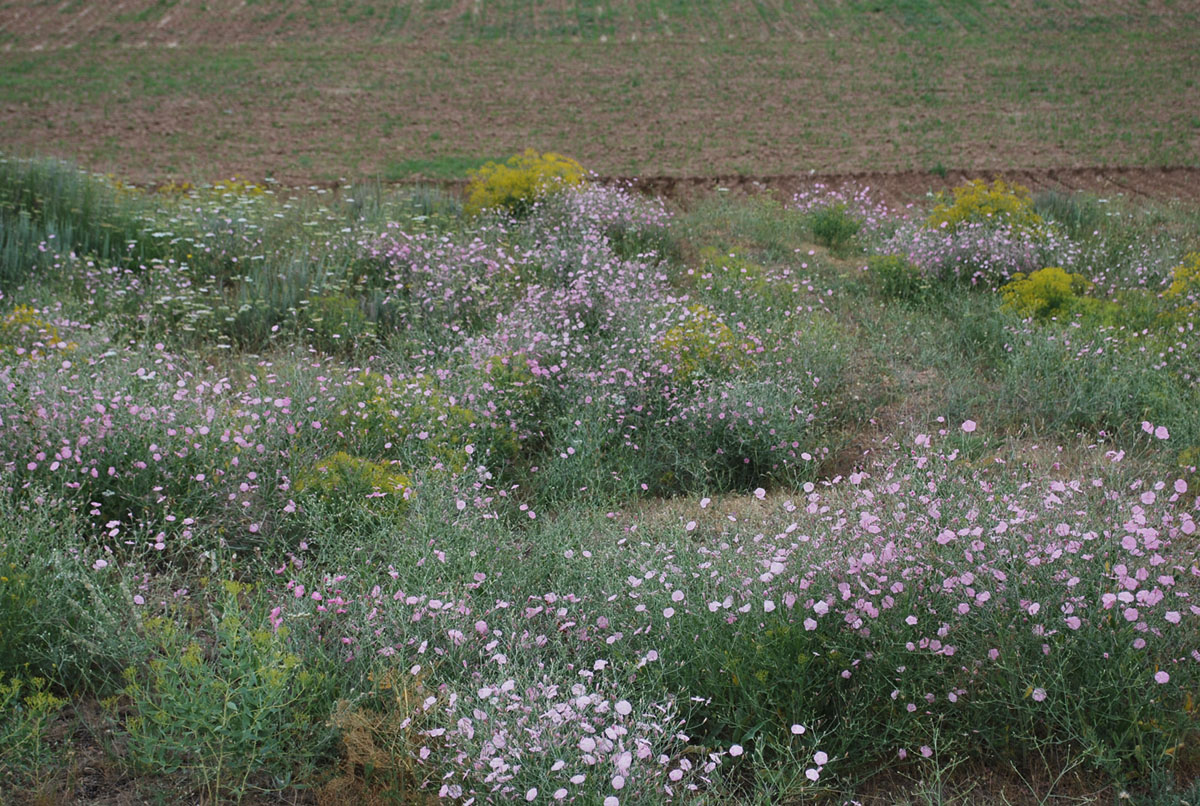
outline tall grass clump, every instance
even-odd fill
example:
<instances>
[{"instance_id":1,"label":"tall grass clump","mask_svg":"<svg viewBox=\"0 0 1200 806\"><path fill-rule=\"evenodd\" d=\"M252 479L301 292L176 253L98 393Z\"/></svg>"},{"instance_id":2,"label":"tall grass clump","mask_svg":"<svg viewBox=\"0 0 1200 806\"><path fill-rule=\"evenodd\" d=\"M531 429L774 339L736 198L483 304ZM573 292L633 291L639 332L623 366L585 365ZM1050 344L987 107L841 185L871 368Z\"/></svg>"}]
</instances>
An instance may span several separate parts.
<instances>
[{"instance_id":1,"label":"tall grass clump","mask_svg":"<svg viewBox=\"0 0 1200 806\"><path fill-rule=\"evenodd\" d=\"M83 173L70 164L56 160L30 160L4 156L0 161L0 281L7 285L22 282L34 272L49 269L58 257L73 252L116 263L146 260L159 254L157 247L143 237L144 227L140 216L143 206L139 193L107 178Z\"/></svg>"}]
</instances>

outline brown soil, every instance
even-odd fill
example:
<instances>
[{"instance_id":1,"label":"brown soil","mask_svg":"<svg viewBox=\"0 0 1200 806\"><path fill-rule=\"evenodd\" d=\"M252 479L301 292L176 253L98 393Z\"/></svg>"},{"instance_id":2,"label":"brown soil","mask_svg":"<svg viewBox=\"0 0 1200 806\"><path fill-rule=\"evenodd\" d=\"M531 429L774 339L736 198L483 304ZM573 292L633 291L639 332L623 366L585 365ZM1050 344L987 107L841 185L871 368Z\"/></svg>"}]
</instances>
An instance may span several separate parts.
<instances>
[{"instance_id":1,"label":"brown soil","mask_svg":"<svg viewBox=\"0 0 1200 806\"><path fill-rule=\"evenodd\" d=\"M805 175L686 177L659 176L636 178L608 177L609 182L628 182L644 192L683 202L724 188L735 194L773 193L784 200L818 185L868 187L889 204L904 204L924 197L927 193L947 190L974 178L1001 178L1024 185L1034 191L1084 192L1101 196L1123 196L1133 199L1200 201L1200 169L1188 167L1144 168L1119 167L1115 168L1057 168L999 171L985 169L976 171L957 170L938 173L915 171L883 172L816 173Z\"/></svg>"},{"instance_id":2,"label":"brown soil","mask_svg":"<svg viewBox=\"0 0 1200 806\"><path fill-rule=\"evenodd\" d=\"M565 152L598 173L623 176L716 177L726 186L744 186L765 175L773 186L795 185L812 171L830 177L882 181L908 195L942 179L997 171L1034 172L1025 184L1076 185L1106 193L1195 198L1197 182L1190 172L1144 170L1149 166L1200 167L1200 81L1200 29L1166 25L1116 33L1034 31L1026 42L1010 32L996 41L949 37L941 53L929 52L927 39L889 40L860 36L830 40L702 41L451 41L267 40L256 46L240 39L139 47L89 45L51 52L0 48L0 126L8 153L60 156L134 182L270 176L289 185L336 179L463 176L463 160L503 158L529 147ZM644 181L674 195L705 179L650 179Z\"/></svg>"}]
</instances>

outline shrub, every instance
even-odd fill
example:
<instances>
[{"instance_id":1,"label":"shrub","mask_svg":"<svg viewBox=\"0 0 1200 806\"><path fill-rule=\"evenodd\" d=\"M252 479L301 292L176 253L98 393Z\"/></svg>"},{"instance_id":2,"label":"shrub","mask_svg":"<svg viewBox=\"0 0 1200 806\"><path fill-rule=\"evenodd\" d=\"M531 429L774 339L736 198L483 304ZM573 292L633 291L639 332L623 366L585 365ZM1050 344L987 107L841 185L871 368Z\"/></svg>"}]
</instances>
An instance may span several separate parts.
<instances>
[{"instance_id":1,"label":"shrub","mask_svg":"<svg viewBox=\"0 0 1200 806\"><path fill-rule=\"evenodd\" d=\"M1010 282L1001 288L1005 308L1018 312L1022 317L1042 319L1070 314L1079 299L1088 289L1088 282L1080 274L1069 274L1059 267L1045 267L1026 276L1022 273L1015 274Z\"/></svg>"},{"instance_id":2,"label":"shrub","mask_svg":"<svg viewBox=\"0 0 1200 806\"><path fill-rule=\"evenodd\" d=\"M229 796L238 801L251 789L281 788L295 769L311 761L321 747L312 740L326 730L321 723L327 712L314 714L321 703L324 676L308 669L302 659L287 648L287 629L276 624L273 629L265 613L257 617L244 611L250 592L249 586L225 581L225 595L210 614L214 632L208 638L192 635L165 617L147 621L147 631L157 646L157 657L144 668L127 668L124 698L130 705L122 724L128 761L135 771L158 774L186 771L203 790L208 803Z\"/></svg>"},{"instance_id":3,"label":"shrub","mask_svg":"<svg viewBox=\"0 0 1200 806\"><path fill-rule=\"evenodd\" d=\"M946 228L954 230L967 223L982 223L992 225L1005 224L1019 230L1037 232L1043 227L1043 219L1033 210L1033 201L1029 189L1016 183L1009 185L999 178L989 186L985 180L975 179L953 189L951 199L940 194L938 202L927 221L928 226L935 229Z\"/></svg>"},{"instance_id":4,"label":"shrub","mask_svg":"<svg viewBox=\"0 0 1200 806\"><path fill-rule=\"evenodd\" d=\"M304 312L303 320L313 345L326 353L351 352L361 343L373 341L373 327L357 301L343 294L337 293L320 296L312 300Z\"/></svg>"},{"instance_id":5,"label":"shrub","mask_svg":"<svg viewBox=\"0 0 1200 806\"><path fill-rule=\"evenodd\" d=\"M315 463L312 467L298 475L293 486L296 492L326 497L351 498L378 498L383 500L388 510L402 510L412 490L410 477L398 471L385 462L374 462L339 451Z\"/></svg>"},{"instance_id":6,"label":"shrub","mask_svg":"<svg viewBox=\"0 0 1200 806\"><path fill-rule=\"evenodd\" d=\"M1032 318L1042 320L1067 317L1080 314L1089 319L1101 321L1115 318L1118 308L1116 304L1084 296L1092 286L1082 275L1068 273L1060 267L1047 267L1027 275L1018 272L1001 290L1005 308L1014 311L1024 318Z\"/></svg>"},{"instance_id":7,"label":"shrub","mask_svg":"<svg viewBox=\"0 0 1200 806\"><path fill-rule=\"evenodd\" d=\"M432 464L434 468L459 472L470 463L480 437L474 412L459 404L455 398L446 395L424 376L396 380L366 371L353 383L342 401L343 410L333 423L344 435L349 447L356 455L397 460L410 467Z\"/></svg>"},{"instance_id":8,"label":"shrub","mask_svg":"<svg viewBox=\"0 0 1200 806\"><path fill-rule=\"evenodd\" d=\"M684 383L697 376L725 376L736 370L743 352L732 330L704 305L690 305L679 317L678 323L666 330L657 341L656 346L662 360L671 365L673 376L677 382Z\"/></svg>"},{"instance_id":9,"label":"shrub","mask_svg":"<svg viewBox=\"0 0 1200 806\"><path fill-rule=\"evenodd\" d=\"M1200 252L1191 252L1186 255L1181 263L1172 269L1171 284L1163 294L1163 301L1167 308L1163 315L1163 319L1170 324L1183 322L1193 317L1200 309Z\"/></svg>"},{"instance_id":10,"label":"shrub","mask_svg":"<svg viewBox=\"0 0 1200 806\"><path fill-rule=\"evenodd\" d=\"M584 180L584 170L575 160L553 152L540 154L532 148L514 156L502 164L490 161L471 174L465 211L474 215L485 209L500 209L518 217L526 215L538 199L562 187L580 185Z\"/></svg>"},{"instance_id":11,"label":"shrub","mask_svg":"<svg viewBox=\"0 0 1200 806\"><path fill-rule=\"evenodd\" d=\"M16 677L6 681L0 671L0 770L0 788L12 792L20 788L29 788L43 796L49 795L45 789L55 770L62 768L65 762L60 748L53 745L49 736L51 724L67 703L50 692L48 682L41 678L21 679Z\"/></svg>"},{"instance_id":12,"label":"shrub","mask_svg":"<svg viewBox=\"0 0 1200 806\"><path fill-rule=\"evenodd\" d=\"M889 254L873 256L868 259L868 270L883 297L894 299L913 300L925 294L929 288L928 282L918 269L902 255Z\"/></svg>"},{"instance_id":13,"label":"shrub","mask_svg":"<svg viewBox=\"0 0 1200 806\"><path fill-rule=\"evenodd\" d=\"M811 214L810 225L815 241L835 251L844 250L861 228L861 221L849 213L846 204L834 204L819 208Z\"/></svg>"}]
</instances>

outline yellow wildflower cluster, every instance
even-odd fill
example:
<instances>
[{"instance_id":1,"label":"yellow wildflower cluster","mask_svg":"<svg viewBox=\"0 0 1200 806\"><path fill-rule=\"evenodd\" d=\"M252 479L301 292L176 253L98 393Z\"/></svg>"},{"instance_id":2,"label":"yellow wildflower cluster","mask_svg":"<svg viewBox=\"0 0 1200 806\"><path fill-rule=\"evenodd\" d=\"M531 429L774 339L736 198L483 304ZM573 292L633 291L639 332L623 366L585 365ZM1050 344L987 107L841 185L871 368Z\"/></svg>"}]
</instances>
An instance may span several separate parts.
<instances>
[{"instance_id":1,"label":"yellow wildflower cluster","mask_svg":"<svg viewBox=\"0 0 1200 806\"><path fill-rule=\"evenodd\" d=\"M941 195L926 224L931 228L944 228L952 230L969 223L1004 224L1019 230L1034 232L1040 231L1044 223L1042 218L1034 212L1032 197L1028 188L1015 183L1011 185L998 178L990 185L984 180L976 179L954 188L950 198Z\"/></svg>"},{"instance_id":2,"label":"yellow wildflower cluster","mask_svg":"<svg viewBox=\"0 0 1200 806\"><path fill-rule=\"evenodd\" d=\"M46 356L50 350L70 350L76 346L60 338L57 328L52 324L44 321L33 307L21 304L0 319L0 353L12 353L23 357L40 358Z\"/></svg>"},{"instance_id":3,"label":"yellow wildflower cluster","mask_svg":"<svg viewBox=\"0 0 1200 806\"><path fill-rule=\"evenodd\" d=\"M584 183L584 170L575 160L553 152L539 154L535 149L528 149L523 154L513 156L504 163L489 162L471 174L468 189L468 199L465 208L468 213L476 214L485 209L502 209L517 215L524 215L538 199L561 188Z\"/></svg>"},{"instance_id":4,"label":"yellow wildflower cluster","mask_svg":"<svg viewBox=\"0 0 1200 806\"><path fill-rule=\"evenodd\" d=\"M1022 317L1042 320L1080 315L1087 319L1100 322L1115 321L1121 313L1116 303L1085 296L1093 286L1082 275L1069 273L1058 267L1047 267L1033 272L1027 276L1018 272L1000 289L1004 307L1017 313Z\"/></svg>"},{"instance_id":5,"label":"yellow wildflower cluster","mask_svg":"<svg viewBox=\"0 0 1200 806\"><path fill-rule=\"evenodd\" d=\"M1167 326L1183 324L1200 312L1200 252L1191 252L1184 256L1183 261L1172 270L1171 284L1162 295L1162 311L1159 322Z\"/></svg>"}]
</instances>

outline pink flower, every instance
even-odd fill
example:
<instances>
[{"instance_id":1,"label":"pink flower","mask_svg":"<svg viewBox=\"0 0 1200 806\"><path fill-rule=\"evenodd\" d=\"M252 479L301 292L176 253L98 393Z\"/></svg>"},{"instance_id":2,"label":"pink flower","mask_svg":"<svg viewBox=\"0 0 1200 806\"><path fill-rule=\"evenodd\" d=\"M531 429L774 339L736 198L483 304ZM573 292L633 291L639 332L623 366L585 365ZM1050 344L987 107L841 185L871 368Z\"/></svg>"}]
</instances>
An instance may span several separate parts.
<instances>
[{"instance_id":1,"label":"pink flower","mask_svg":"<svg viewBox=\"0 0 1200 806\"><path fill-rule=\"evenodd\" d=\"M968 419L962 423L961 428L966 433L972 433L977 429L977 424L975 421Z\"/></svg>"},{"instance_id":2,"label":"pink flower","mask_svg":"<svg viewBox=\"0 0 1200 806\"><path fill-rule=\"evenodd\" d=\"M1155 682L1159 684L1166 684L1170 679L1170 675L1165 671L1161 670L1155 673L1154 678Z\"/></svg>"}]
</instances>

